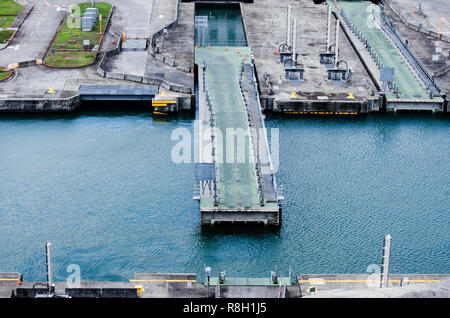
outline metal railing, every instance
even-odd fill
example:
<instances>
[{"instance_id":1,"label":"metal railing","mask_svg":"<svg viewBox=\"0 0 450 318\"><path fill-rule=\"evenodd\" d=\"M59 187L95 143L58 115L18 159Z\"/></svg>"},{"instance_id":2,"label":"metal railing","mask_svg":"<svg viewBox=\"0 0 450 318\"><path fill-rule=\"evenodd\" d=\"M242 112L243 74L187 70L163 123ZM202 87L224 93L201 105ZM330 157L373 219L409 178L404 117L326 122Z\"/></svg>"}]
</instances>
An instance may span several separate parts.
<instances>
[{"instance_id":1,"label":"metal railing","mask_svg":"<svg viewBox=\"0 0 450 318\"><path fill-rule=\"evenodd\" d=\"M364 45L374 61L379 69L380 70L384 68L384 64L382 60L378 55L376 51L372 46L364 34L358 29L356 25L352 23L352 22L344 10L341 7L340 14L346 24L355 35ZM388 83L388 87L398 96L402 94L396 82L392 81L392 82Z\"/></svg>"},{"instance_id":2,"label":"metal railing","mask_svg":"<svg viewBox=\"0 0 450 318\"><path fill-rule=\"evenodd\" d=\"M445 91L432 73L428 69L422 61L412 49L409 44L399 33L395 27L393 23L386 15L383 10L380 14L382 22L381 26L383 30L386 34L392 41L397 49L409 63L415 71L422 83L425 87L430 95L436 94L440 95L444 93Z\"/></svg>"},{"instance_id":3,"label":"metal railing","mask_svg":"<svg viewBox=\"0 0 450 318\"><path fill-rule=\"evenodd\" d=\"M204 62L202 69L202 79L203 85L202 89L205 94L205 101L209 111L210 115L209 119L211 128L212 150L212 154L214 166L214 174L213 187L214 205L216 206L221 203L220 197L220 193L218 171L218 162L217 145L215 129L216 129L216 119L214 114L214 110L209 94L207 87L206 78L206 63Z\"/></svg>"},{"instance_id":4,"label":"metal railing","mask_svg":"<svg viewBox=\"0 0 450 318\"><path fill-rule=\"evenodd\" d=\"M221 46L225 46L238 47L236 46L243 47L248 46L248 44L246 40L242 40L224 41L209 40L207 41L199 41L199 39L196 39L196 43L195 44L200 47L205 47L212 46L210 47Z\"/></svg>"},{"instance_id":5,"label":"metal railing","mask_svg":"<svg viewBox=\"0 0 450 318\"><path fill-rule=\"evenodd\" d=\"M249 108L249 102L244 93L242 82L243 75L244 71L244 64L245 63L241 62L239 70L238 81L241 95L244 105L246 111L249 128L249 138L252 151L254 159L256 179L257 183L258 194L261 207L264 206L265 202L264 191L264 185L262 181L261 163L258 148L255 144L255 140L258 140L257 135L253 136L252 135L254 132L256 135L256 130L251 128L254 128L254 121L253 116Z\"/></svg>"}]
</instances>

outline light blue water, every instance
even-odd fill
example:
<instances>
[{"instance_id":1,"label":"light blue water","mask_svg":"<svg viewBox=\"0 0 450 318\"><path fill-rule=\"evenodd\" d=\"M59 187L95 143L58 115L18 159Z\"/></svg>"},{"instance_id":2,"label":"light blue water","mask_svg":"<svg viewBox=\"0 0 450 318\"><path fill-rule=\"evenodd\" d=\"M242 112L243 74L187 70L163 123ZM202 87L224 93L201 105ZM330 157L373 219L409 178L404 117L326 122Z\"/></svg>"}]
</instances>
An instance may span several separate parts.
<instances>
[{"instance_id":1,"label":"light blue water","mask_svg":"<svg viewBox=\"0 0 450 318\"><path fill-rule=\"evenodd\" d=\"M195 33L195 43L201 46L223 46L227 45L232 46L247 46L247 42L242 20L240 9L239 5L225 4L215 4L209 3L205 4L201 3L196 3L195 15L198 16L207 17L207 27L203 26L196 26Z\"/></svg>"},{"instance_id":2,"label":"light blue water","mask_svg":"<svg viewBox=\"0 0 450 318\"><path fill-rule=\"evenodd\" d=\"M348 120L336 118L268 118L267 127L280 128L281 146L279 180L284 186L286 198L283 208L283 223L281 229L273 230L260 227L218 227L201 229L198 203L192 199L195 167L191 164L174 164L171 160L171 148L177 142L169 139L173 130L182 126L193 132L193 121L189 119L156 120L147 114L91 112L79 115L24 118L0 117L0 271L15 271L23 273L26 280L45 280L44 243L52 241L56 280L65 280L67 264L79 264L83 280L129 280L137 272L195 272L201 275L205 263L214 269L224 268L230 276L267 276L276 265L286 273L290 264L295 273L364 273L369 264L380 263L382 237L389 232L393 237L391 268L393 273L450 273L449 135L450 124L448 119L424 115L378 116Z\"/></svg>"}]
</instances>

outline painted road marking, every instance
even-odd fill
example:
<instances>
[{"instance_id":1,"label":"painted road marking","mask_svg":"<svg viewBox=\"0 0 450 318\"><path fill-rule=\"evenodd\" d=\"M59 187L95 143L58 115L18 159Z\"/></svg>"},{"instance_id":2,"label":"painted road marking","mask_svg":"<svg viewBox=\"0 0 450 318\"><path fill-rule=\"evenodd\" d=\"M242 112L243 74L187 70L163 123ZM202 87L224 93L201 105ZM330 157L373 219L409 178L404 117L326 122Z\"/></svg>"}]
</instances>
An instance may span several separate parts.
<instances>
[{"instance_id":1,"label":"painted road marking","mask_svg":"<svg viewBox=\"0 0 450 318\"><path fill-rule=\"evenodd\" d=\"M0 279L0 281L17 281L20 279L18 278L13 278L9 279Z\"/></svg>"},{"instance_id":2,"label":"painted road marking","mask_svg":"<svg viewBox=\"0 0 450 318\"><path fill-rule=\"evenodd\" d=\"M354 93L348 93L348 94L347 98L350 99L355 99Z\"/></svg>"}]
</instances>

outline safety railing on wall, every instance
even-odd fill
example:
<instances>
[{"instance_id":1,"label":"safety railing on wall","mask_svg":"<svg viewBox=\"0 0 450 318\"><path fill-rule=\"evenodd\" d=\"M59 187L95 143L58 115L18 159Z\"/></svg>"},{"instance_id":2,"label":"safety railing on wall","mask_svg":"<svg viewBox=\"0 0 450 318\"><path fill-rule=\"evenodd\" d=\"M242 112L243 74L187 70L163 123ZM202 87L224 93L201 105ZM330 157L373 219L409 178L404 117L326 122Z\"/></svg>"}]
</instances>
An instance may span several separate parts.
<instances>
[{"instance_id":1,"label":"safety railing on wall","mask_svg":"<svg viewBox=\"0 0 450 318\"><path fill-rule=\"evenodd\" d=\"M201 89L202 89L205 97L205 101L209 111L210 117L209 119L211 128L212 153L214 167L213 194L215 207L221 203L220 195L218 163L217 140L216 141L217 136L216 131L216 121L214 108L207 88L206 71L206 63L203 63L202 70L202 85Z\"/></svg>"},{"instance_id":2,"label":"safety railing on wall","mask_svg":"<svg viewBox=\"0 0 450 318\"><path fill-rule=\"evenodd\" d=\"M258 146L254 143L258 141L257 132L255 128L253 115L250 109L249 102L246 96L245 96L242 82L243 78L244 68L244 64L242 61L239 70L238 81L242 100L246 111L249 128L249 139L252 150L254 161L257 186L260 205L264 207L265 201L264 192L264 184L262 180L261 162L260 159Z\"/></svg>"},{"instance_id":3,"label":"safety railing on wall","mask_svg":"<svg viewBox=\"0 0 450 318\"><path fill-rule=\"evenodd\" d=\"M165 29L169 29L177 25L178 23L179 18L179 14L180 0L177 1L177 6L175 20L163 27L158 31L151 36L151 38L150 43L152 48L155 48L156 44L156 37L157 37L163 34Z\"/></svg>"},{"instance_id":4,"label":"safety railing on wall","mask_svg":"<svg viewBox=\"0 0 450 318\"><path fill-rule=\"evenodd\" d=\"M211 46L212 47L221 46L239 47L243 47L248 46L248 45L247 41L243 40L223 41L217 41L213 40L209 41L198 41L198 38L196 41L196 46L201 47L207 47Z\"/></svg>"},{"instance_id":5,"label":"safety railing on wall","mask_svg":"<svg viewBox=\"0 0 450 318\"><path fill-rule=\"evenodd\" d=\"M440 84L422 61L412 49L408 42L402 37L395 27L393 23L386 15L382 10L381 15L381 26L383 30L386 34L393 42L397 49L413 68L421 81L424 87L426 88L430 95L436 94L439 95L443 94L445 91Z\"/></svg>"}]
</instances>

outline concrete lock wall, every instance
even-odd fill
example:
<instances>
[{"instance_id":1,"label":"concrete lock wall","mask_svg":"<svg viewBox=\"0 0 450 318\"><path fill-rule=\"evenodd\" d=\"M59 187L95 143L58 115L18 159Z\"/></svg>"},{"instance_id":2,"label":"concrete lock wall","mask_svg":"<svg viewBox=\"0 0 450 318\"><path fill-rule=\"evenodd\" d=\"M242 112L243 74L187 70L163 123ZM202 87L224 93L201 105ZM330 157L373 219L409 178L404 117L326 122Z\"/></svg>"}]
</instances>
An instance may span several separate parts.
<instances>
[{"instance_id":1,"label":"concrete lock wall","mask_svg":"<svg viewBox=\"0 0 450 318\"><path fill-rule=\"evenodd\" d=\"M81 103L80 97L78 95L73 97L65 99L53 99L49 100L37 99L4 99L0 100L0 112L60 112L71 111L78 107Z\"/></svg>"},{"instance_id":2,"label":"concrete lock wall","mask_svg":"<svg viewBox=\"0 0 450 318\"><path fill-rule=\"evenodd\" d=\"M368 100L352 102L342 102L328 101L324 102L312 101L275 101L272 111L275 112L328 112L345 112L368 113Z\"/></svg>"}]
</instances>

